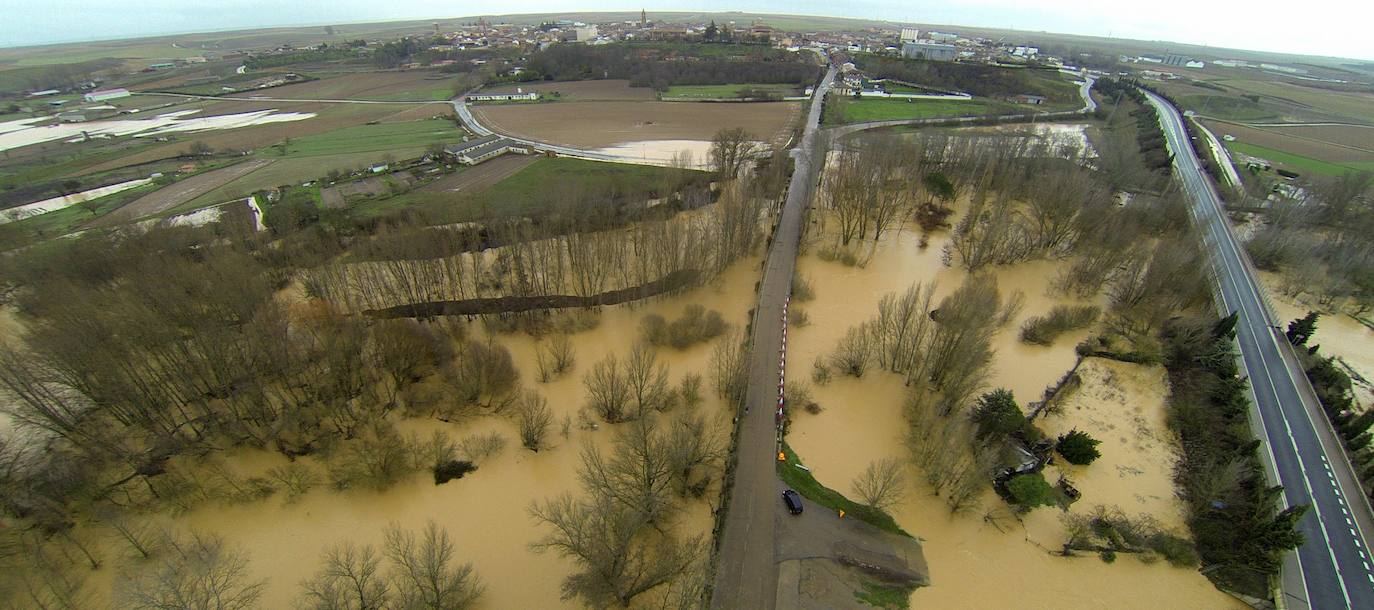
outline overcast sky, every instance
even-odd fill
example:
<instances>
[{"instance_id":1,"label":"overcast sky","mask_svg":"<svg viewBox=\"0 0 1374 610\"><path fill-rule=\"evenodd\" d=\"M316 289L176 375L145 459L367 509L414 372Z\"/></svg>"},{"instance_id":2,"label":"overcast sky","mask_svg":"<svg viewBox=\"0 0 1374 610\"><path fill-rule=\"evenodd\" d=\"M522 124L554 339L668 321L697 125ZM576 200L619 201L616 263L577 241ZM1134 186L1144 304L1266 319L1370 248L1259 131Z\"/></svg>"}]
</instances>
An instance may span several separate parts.
<instances>
[{"instance_id":1,"label":"overcast sky","mask_svg":"<svg viewBox=\"0 0 1374 610\"><path fill-rule=\"evenodd\" d=\"M267 26L458 17L480 14L628 10L743 11L823 15L1058 32L1180 42L1269 51L1336 56L1374 60L1374 36L1368 31L1374 20L1374 0L1153 0L1146 2L1114 2L1102 0L752 0L661 0L636 2L617 0L506 0L494 3L463 0L56 0L47 2L0 2L0 47Z\"/></svg>"}]
</instances>

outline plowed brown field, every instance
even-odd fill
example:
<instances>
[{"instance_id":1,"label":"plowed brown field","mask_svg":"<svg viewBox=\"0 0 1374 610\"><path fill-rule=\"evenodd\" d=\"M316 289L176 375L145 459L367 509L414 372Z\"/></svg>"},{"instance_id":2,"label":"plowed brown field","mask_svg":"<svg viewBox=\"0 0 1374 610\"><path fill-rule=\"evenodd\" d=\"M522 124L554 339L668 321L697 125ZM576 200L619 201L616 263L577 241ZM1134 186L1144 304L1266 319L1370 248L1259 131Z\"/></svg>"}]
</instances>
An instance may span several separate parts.
<instances>
[{"instance_id":1,"label":"plowed brown field","mask_svg":"<svg viewBox=\"0 0 1374 610\"><path fill-rule=\"evenodd\" d=\"M745 103L682 103L646 102L575 102L474 106L473 111L479 121L496 131L524 138L578 148L599 148L627 142L654 140L709 140L721 128L742 127L757 139L781 143L787 140L802 105L795 102Z\"/></svg>"}]
</instances>

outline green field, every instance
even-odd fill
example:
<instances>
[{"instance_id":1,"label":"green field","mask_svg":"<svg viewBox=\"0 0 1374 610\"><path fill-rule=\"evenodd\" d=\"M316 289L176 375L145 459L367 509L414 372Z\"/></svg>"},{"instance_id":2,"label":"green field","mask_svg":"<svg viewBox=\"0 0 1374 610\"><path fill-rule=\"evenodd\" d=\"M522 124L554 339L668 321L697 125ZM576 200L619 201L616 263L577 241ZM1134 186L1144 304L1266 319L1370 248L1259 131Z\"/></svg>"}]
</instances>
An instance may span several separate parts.
<instances>
[{"instance_id":1,"label":"green field","mask_svg":"<svg viewBox=\"0 0 1374 610\"><path fill-rule=\"evenodd\" d=\"M797 87L784 84L727 84L723 85L684 85L672 86L663 94L664 98L730 99L739 97L739 92L747 89L764 91L770 94L781 96L799 95L800 93Z\"/></svg>"},{"instance_id":2,"label":"green field","mask_svg":"<svg viewBox=\"0 0 1374 610\"><path fill-rule=\"evenodd\" d=\"M71 232L83 224L112 211L133 200L157 190L162 186L153 183L141 186L88 201L96 206L94 214L81 205L75 205L18 221L12 224L40 238L48 238L63 235Z\"/></svg>"},{"instance_id":3,"label":"green field","mask_svg":"<svg viewBox=\"0 0 1374 610\"><path fill-rule=\"evenodd\" d=\"M866 99L836 98L826 109L825 122L833 124L895 120L988 115L1006 113L1017 109L1014 104L976 99L964 101L914 99Z\"/></svg>"},{"instance_id":4,"label":"green field","mask_svg":"<svg viewBox=\"0 0 1374 610\"><path fill-rule=\"evenodd\" d=\"M1353 162L1338 164L1288 153L1262 146L1240 142L1226 142L1225 146L1230 150L1267 160L1284 169L1300 173L1315 173L1330 176L1338 176L1351 171L1374 171L1374 162Z\"/></svg>"},{"instance_id":5,"label":"green field","mask_svg":"<svg viewBox=\"0 0 1374 610\"><path fill-rule=\"evenodd\" d=\"M1261 96L1261 104L1268 106L1282 106L1285 110L1304 118L1334 120L1342 119L1365 123L1374 123L1374 96L1367 93L1333 91L1265 80L1235 79L1219 79L1212 82L1243 92Z\"/></svg>"},{"instance_id":6,"label":"green field","mask_svg":"<svg viewBox=\"0 0 1374 610\"><path fill-rule=\"evenodd\" d=\"M151 43L131 45L123 41L112 43L99 43L59 45L42 52L34 52L17 60L15 66L36 66L79 63L99 59L147 59L151 63L204 55L204 51L177 47L166 44Z\"/></svg>"},{"instance_id":7,"label":"green field","mask_svg":"<svg viewBox=\"0 0 1374 610\"><path fill-rule=\"evenodd\" d=\"M315 156L349 154L426 146L433 143L454 143L460 141L462 136L452 121L441 119L360 125L293 139L286 147L283 157L294 158ZM262 153L267 158L278 156L278 149L273 148Z\"/></svg>"},{"instance_id":8,"label":"green field","mask_svg":"<svg viewBox=\"0 0 1374 610\"><path fill-rule=\"evenodd\" d=\"M388 155L397 160L415 158L425 154L425 146L329 155L292 157L282 158L274 163L221 186L176 208L176 212L185 212L245 195L254 191L318 180L325 177L330 171L350 172L385 160ZM275 152L262 153L262 158L274 158Z\"/></svg>"},{"instance_id":9,"label":"green field","mask_svg":"<svg viewBox=\"0 0 1374 610\"><path fill-rule=\"evenodd\" d=\"M449 99L455 95L452 80L427 80L416 84L416 86L402 91L395 91L384 94L371 95L367 94L362 95L359 99L386 101L441 101Z\"/></svg>"},{"instance_id":10,"label":"green field","mask_svg":"<svg viewBox=\"0 0 1374 610\"><path fill-rule=\"evenodd\" d=\"M655 185L661 184L670 172L688 171L696 177L704 176L703 172L643 165L560 158L540 158L515 174L479 193L461 196L444 192L413 192L387 199L362 204L355 211L365 215L382 215L406 208L412 208L424 212L432 223L460 222L507 216L535 215L555 204L568 202L568 193L616 193L625 198L648 198Z\"/></svg>"},{"instance_id":11,"label":"green field","mask_svg":"<svg viewBox=\"0 0 1374 610\"><path fill-rule=\"evenodd\" d=\"M1178 100L1184 108L1191 109L1203 116L1238 121L1274 120L1281 118L1277 112L1244 98L1218 95L1190 95L1182 97Z\"/></svg>"}]
</instances>

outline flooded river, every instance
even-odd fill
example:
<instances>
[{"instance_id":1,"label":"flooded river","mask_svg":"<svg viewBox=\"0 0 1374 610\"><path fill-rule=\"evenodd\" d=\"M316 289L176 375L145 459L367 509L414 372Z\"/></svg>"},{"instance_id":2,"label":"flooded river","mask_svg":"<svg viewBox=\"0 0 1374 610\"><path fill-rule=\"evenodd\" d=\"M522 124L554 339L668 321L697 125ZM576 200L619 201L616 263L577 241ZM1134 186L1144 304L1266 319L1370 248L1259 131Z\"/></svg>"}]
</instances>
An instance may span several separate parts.
<instances>
[{"instance_id":1,"label":"flooded river","mask_svg":"<svg viewBox=\"0 0 1374 610\"><path fill-rule=\"evenodd\" d=\"M1148 564L1124 555L1111 565L1094 556L1064 558L1052 554L1064 543L1059 509L1039 508L1018 523L989 489L978 509L951 516L943 500L932 495L913 467L907 467L907 498L890 512L903 528L922 540L933 584L912 594L912 608L1243 608L1243 604L1220 592L1195 570L1174 568L1162 562ZM1171 493L1172 439L1164 425L1164 381L1161 369L1090 360L1080 369L1086 385L1067 401L1064 413L1038 421L1045 432L1057 434L1076 426L1101 439L1103 459L1089 467L1068 471L1084 495L1072 510L1085 513L1098 504L1121 507L1127 514L1150 513L1167 527L1181 525L1181 508ZM957 288L965 272L942 266L939 253L948 236L937 233L923 250L913 226L899 234L884 238L863 268L822 261L813 252L799 259L799 273L811 279L817 299L792 306L806 311L811 323L789 333L788 380L809 380L813 360L831 350L849 327L875 315L880 296L918 282L938 281L937 300ZM819 415L795 414L788 442L822 483L848 494L853 479L874 459L908 455L902 441L904 388L900 377L875 371L860 379L837 377L825 386L812 386L813 399L824 409ZM1033 261L994 271L1004 297L1013 291L1024 292L1025 306L994 342L997 353L989 386L1010 388L1022 404L1035 400L1075 364L1074 346L1090 331L1063 334L1050 348L1021 344L1016 335L1024 318L1045 313L1057 303L1073 303L1045 293L1058 269L1052 261Z\"/></svg>"},{"instance_id":2,"label":"flooded river","mask_svg":"<svg viewBox=\"0 0 1374 610\"><path fill-rule=\"evenodd\" d=\"M381 547L384 528L392 522L416 530L432 519L447 529L455 542L458 559L471 562L486 588L477 606L486 609L576 607L576 603L560 600L560 584L575 564L552 553L534 553L527 546L548 531L528 515L529 503L565 493L578 494L579 447L588 442L607 448L615 433L613 427L602 424L599 430L580 430L575 421L585 399L581 376L610 351L623 358L639 338L639 321L650 312L675 320L690 303L717 310L735 327L742 328L754 299L753 288L759 275L760 259L756 256L739 261L713 283L665 300L604 308L597 328L571 335L576 359L574 371L550 383L536 382L535 341L526 335L498 335L496 340L510 348L524 387L542 392L555 414L553 449L534 454L520 447L515 425L507 418L483 417L456 424L427 420L405 420L397 423L402 435L416 432L423 437L440 428L456 439L475 433L498 431L508 440L503 452L463 478L435 487L428 472L419 473L383 493L355 490L336 492L324 484L288 505L278 495L259 502L228 506L202 505L182 515L157 517L179 529L191 528L217 533L248 551L252 577L269 579L261 607L288 608L296 605L300 582L314 575L325 548L345 541ZM675 386L686 373L700 373L705 380L700 412L714 416L725 432L731 416L711 390L707 368L714 341L680 351L660 347L658 359L668 365L670 382ZM710 535L715 490L704 500L685 501L678 533ZM226 458L241 473L258 473L287 462L281 455L257 450L236 450ZM87 585L97 599L106 599L117 571L102 568ZM558 430L565 415L574 419L570 437L564 440ZM111 542L105 553L112 557L123 551Z\"/></svg>"},{"instance_id":3,"label":"flooded river","mask_svg":"<svg viewBox=\"0 0 1374 610\"><path fill-rule=\"evenodd\" d=\"M1260 281L1267 289L1276 317L1275 323L1285 330L1289 322L1304 316L1310 311L1317 311L1322 314L1317 321L1317 330L1307 345L1320 345L1322 355L1339 358L1367 381L1362 383L1355 379L1355 394L1357 402L1365 408L1374 407L1374 330L1343 314L1331 313L1302 299L1308 295L1294 299L1286 295L1278 288L1283 282L1278 274L1259 272Z\"/></svg>"}]
</instances>

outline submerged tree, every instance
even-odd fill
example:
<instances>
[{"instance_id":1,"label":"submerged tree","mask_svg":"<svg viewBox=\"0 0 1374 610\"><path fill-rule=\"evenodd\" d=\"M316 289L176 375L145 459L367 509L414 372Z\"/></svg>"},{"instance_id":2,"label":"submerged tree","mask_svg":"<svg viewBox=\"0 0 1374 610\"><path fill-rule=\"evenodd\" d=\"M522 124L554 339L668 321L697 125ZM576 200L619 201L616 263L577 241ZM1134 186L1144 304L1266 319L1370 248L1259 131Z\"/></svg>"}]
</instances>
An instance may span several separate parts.
<instances>
[{"instance_id":1,"label":"submerged tree","mask_svg":"<svg viewBox=\"0 0 1374 610\"><path fill-rule=\"evenodd\" d=\"M324 556L324 565L312 578L302 583L303 592L299 605L316 610L380 610L385 607L390 587L381 569L381 558L371 545L358 546L351 542L345 542L327 549Z\"/></svg>"},{"instance_id":2,"label":"submerged tree","mask_svg":"<svg viewBox=\"0 0 1374 610\"><path fill-rule=\"evenodd\" d=\"M886 458L870 463L853 483L854 491L864 503L879 509L884 509L900 502L904 495L904 479L902 475L902 462L894 458Z\"/></svg>"},{"instance_id":3,"label":"submerged tree","mask_svg":"<svg viewBox=\"0 0 1374 610\"><path fill-rule=\"evenodd\" d=\"M732 179L738 177L741 171L756 151L757 146L751 135L741 127L723 128L717 131L713 138L710 150L711 167L720 179Z\"/></svg>"},{"instance_id":4,"label":"submerged tree","mask_svg":"<svg viewBox=\"0 0 1374 610\"><path fill-rule=\"evenodd\" d=\"M266 580L249 580L246 555L240 550L226 546L224 540L218 536L194 532L187 537L168 535L163 547L165 556L151 569L132 574L120 582L117 597L123 607L144 610L162 610L168 608L187 608L223 610L235 610L256 607L266 584Z\"/></svg>"},{"instance_id":5,"label":"submerged tree","mask_svg":"<svg viewBox=\"0 0 1374 610\"><path fill-rule=\"evenodd\" d=\"M394 524L387 528L385 535L385 554L391 564L391 586L400 607L433 610L459 610L469 607L480 595L483 588L470 563L457 564L455 546L447 532L431 520L426 525L420 538Z\"/></svg>"},{"instance_id":6,"label":"submerged tree","mask_svg":"<svg viewBox=\"0 0 1374 610\"><path fill-rule=\"evenodd\" d=\"M549 535L531 545L537 551L552 550L575 561L581 569L564 579L562 593L564 600L577 599L589 607L628 606L639 595L664 584L684 573L703 552L704 545L700 537L680 540L649 527L643 515L605 498L577 501L567 494L532 506L530 514L553 529Z\"/></svg>"}]
</instances>

